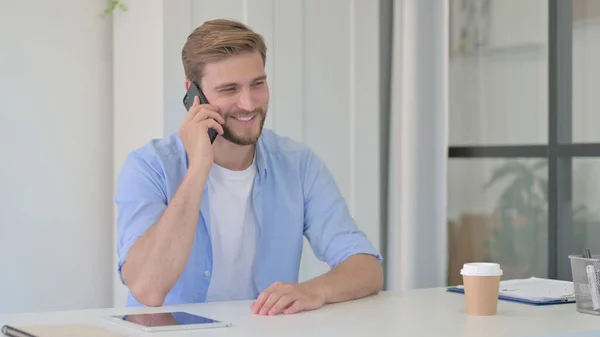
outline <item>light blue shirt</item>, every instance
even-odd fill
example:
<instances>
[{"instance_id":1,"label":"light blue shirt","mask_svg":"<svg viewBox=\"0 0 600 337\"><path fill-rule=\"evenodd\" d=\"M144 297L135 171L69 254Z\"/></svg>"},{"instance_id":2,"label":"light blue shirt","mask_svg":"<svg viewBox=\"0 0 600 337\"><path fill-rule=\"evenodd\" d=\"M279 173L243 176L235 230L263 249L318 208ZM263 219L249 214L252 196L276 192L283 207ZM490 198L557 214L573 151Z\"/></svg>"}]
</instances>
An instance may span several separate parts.
<instances>
[{"instance_id":1,"label":"light blue shirt","mask_svg":"<svg viewBox=\"0 0 600 337\"><path fill-rule=\"evenodd\" d=\"M257 142L256 153L256 165L258 170L252 190L252 198L258 222L257 245L254 282L259 293L277 281L292 283L298 282L304 235L308 239L316 257L333 268L352 255L361 253L375 255L381 263L382 258L353 220L331 173L313 151L299 143L265 129ZM165 210L183 179L188 169L187 157L184 146L176 132L163 139L154 140L129 154L118 177L115 199L118 209L118 235L117 246L119 275L127 254L134 242L156 223ZM209 197L205 186L192 250L184 271L165 299L164 305L204 302L210 282L220 282L212 278L212 254L210 234ZM129 292L127 306L142 306Z\"/></svg>"}]
</instances>

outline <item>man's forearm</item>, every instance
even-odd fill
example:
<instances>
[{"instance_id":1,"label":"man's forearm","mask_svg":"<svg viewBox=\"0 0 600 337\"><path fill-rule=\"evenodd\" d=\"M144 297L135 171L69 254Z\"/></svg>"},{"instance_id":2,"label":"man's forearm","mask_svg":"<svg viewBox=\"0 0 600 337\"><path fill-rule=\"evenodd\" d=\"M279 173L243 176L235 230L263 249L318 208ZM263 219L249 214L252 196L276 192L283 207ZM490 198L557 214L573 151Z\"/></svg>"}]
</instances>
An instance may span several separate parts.
<instances>
[{"instance_id":1,"label":"man's forearm","mask_svg":"<svg viewBox=\"0 0 600 337\"><path fill-rule=\"evenodd\" d=\"M326 303L336 303L361 298L379 292L383 285L383 271L381 263L372 255L360 254L349 257L348 259L325 274L306 282L306 284L315 289L322 295Z\"/></svg>"},{"instance_id":2,"label":"man's forearm","mask_svg":"<svg viewBox=\"0 0 600 337\"><path fill-rule=\"evenodd\" d=\"M122 270L124 279L136 299L147 306L161 306L165 297L182 273L188 260L194 240L204 186L208 175L208 169L189 170L159 221L137 240L130 250Z\"/></svg>"}]
</instances>

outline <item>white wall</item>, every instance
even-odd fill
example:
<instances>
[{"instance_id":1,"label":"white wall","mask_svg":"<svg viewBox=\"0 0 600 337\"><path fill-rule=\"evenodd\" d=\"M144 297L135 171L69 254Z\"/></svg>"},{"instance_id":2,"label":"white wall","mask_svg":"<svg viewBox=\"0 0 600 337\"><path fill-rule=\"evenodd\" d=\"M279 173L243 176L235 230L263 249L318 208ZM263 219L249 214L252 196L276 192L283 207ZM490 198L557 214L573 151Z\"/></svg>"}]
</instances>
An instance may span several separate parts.
<instances>
[{"instance_id":1,"label":"white wall","mask_svg":"<svg viewBox=\"0 0 600 337\"><path fill-rule=\"evenodd\" d=\"M164 101L163 62L163 0L132 0L127 2L129 11L122 13L115 13L113 20L114 24L113 29L114 67L113 71L114 111L113 181L114 184L125 160L130 151L141 146L153 138L160 138L163 134L163 107ZM121 306L125 304L127 289L121 283L116 270L118 261L116 249L116 207L113 203L113 213L114 211L112 248L113 258L110 271L113 278L113 306ZM174 4L182 2L170 0Z\"/></svg>"},{"instance_id":2,"label":"white wall","mask_svg":"<svg viewBox=\"0 0 600 337\"><path fill-rule=\"evenodd\" d=\"M112 159L111 22L98 19L106 2L102 0L88 1L73 0L45 1L20 0L0 2L0 140L0 192L0 312L15 312L106 307L111 305L112 283L110 278L112 249L111 238Z\"/></svg>"},{"instance_id":3,"label":"white wall","mask_svg":"<svg viewBox=\"0 0 600 337\"><path fill-rule=\"evenodd\" d=\"M331 170L359 225L365 231L376 247L381 248L380 190L379 29L379 2L370 0L288 1L262 0L187 0L151 1L133 0L128 2L131 11L115 19L115 67L121 69L115 76L115 107L116 137L121 133L129 139L115 140L115 171L119 170L125 154L144 140L177 131L185 113L181 100L184 93L184 75L180 57L181 49L189 33L204 21L221 17L238 19L248 24L264 36L268 49L266 69L272 92L269 113L264 126L309 145L321 156ZM304 253L301 271L302 280L321 274L329 268L317 260L308 246ZM122 65L131 60L136 60L135 73L149 66L144 77L153 84L139 84L133 72ZM115 305L123 305L126 292L115 275ZM154 98L154 106L136 107L139 97L135 94L147 90L145 96ZM153 60L151 64L133 56L131 51L142 48L145 57ZM152 31L138 38L136 33L151 26ZM145 116L144 124L138 125L139 119L130 116Z\"/></svg>"}]
</instances>

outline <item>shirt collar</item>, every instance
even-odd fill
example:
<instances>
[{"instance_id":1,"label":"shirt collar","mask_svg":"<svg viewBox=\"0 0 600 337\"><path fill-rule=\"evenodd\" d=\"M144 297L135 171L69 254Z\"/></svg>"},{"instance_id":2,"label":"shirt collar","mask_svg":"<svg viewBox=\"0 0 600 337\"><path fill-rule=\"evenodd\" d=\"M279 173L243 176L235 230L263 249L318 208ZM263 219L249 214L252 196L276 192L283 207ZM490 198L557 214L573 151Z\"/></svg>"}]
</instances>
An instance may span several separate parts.
<instances>
[{"instance_id":1,"label":"shirt collar","mask_svg":"<svg viewBox=\"0 0 600 337\"><path fill-rule=\"evenodd\" d=\"M264 142L262 135L261 135L258 140L256 146L256 162L258 173L260 178L263 179L265 178L267 173L266 156L267 151Z\"/></svg>"}]
</instances>

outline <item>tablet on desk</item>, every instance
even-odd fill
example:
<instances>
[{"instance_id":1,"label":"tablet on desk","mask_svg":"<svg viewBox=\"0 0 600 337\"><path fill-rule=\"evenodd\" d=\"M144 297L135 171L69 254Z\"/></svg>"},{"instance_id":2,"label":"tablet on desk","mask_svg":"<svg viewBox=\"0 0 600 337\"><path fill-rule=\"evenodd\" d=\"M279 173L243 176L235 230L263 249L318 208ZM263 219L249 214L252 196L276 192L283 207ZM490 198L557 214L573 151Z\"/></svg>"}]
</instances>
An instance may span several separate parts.
<instances>
[{"instance_id":1,"label":"tablet on desk","mask_svg":"<svg viewBox=\"0 0 600 337\"><path fill-rule=\"evenodd\" d=\"M144 313L137 314L119 315L107 316L110 321L124 325L133 328L149 332L158 331L190 330L195 329L218 328L231 326L230 323L219 321L214 319L185 312L176 312Z\"/></svg>"}]
</instances>

